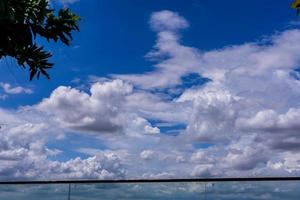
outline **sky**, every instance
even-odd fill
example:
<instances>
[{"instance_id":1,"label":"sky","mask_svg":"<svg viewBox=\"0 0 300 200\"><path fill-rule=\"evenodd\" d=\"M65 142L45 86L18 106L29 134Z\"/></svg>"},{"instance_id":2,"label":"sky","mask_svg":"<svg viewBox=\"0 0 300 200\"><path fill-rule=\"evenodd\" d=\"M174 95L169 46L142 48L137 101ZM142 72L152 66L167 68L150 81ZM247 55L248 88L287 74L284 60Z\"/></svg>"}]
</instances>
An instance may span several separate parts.
<instances>
[{"instance_id":1,"label":"sky","mask_svg":"<svg viewBox=\"0 0 300 200\"><path fill-rule=\"evenodd\" d=\"M256 0L248 1L246 7L241 1L177 0L63 0L53 0L50 5L56 9L68 7L81 16L80 32L75 33L71 46L67 47L60 43L50 43L38 37L37 41L54 54L50 61L56 64L50 71L51 80L43 79L30 81L28 72L17 65L13 59L7 58L0 60L0 124L4 124L0 130L0 180L98 179L165 178L287 176L300 176L300 170L300 21L287 1Z\"/></svg>"}]
</instances>

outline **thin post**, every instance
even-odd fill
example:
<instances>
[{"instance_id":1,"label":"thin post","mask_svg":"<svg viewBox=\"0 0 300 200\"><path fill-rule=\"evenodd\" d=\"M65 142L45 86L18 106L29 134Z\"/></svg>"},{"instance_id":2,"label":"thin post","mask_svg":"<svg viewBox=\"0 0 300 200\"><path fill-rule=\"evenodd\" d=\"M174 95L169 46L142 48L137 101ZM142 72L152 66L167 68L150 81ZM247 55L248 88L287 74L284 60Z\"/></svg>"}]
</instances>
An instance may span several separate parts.
<instances>
[{"instance_id":1,"label":"thin post","mask_svg":"<svg viewBox=\"0 0 300 200\"><path fill-rule=\"evenodd\" d=\"M68 200L71 200L71 183L69 183L68 186Z\"/></svg>"},{"instance_id":2,"label":"thin post","mask_svg":"<svg viewBox=\"0 0 300 200\"><path fill-rule=\"evenodd\" d=\"M207 192L206 183L204 183L204 199L207 200Z\"/></svg>"}]
</instances>

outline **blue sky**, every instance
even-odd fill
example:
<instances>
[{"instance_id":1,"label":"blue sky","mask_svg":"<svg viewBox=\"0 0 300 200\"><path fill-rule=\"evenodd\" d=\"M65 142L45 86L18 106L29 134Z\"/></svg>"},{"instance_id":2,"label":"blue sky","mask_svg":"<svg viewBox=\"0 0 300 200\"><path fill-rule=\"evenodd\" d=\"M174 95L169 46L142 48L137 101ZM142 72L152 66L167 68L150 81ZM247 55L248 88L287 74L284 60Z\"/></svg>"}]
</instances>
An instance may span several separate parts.
<instances>
[{"instance_id":1,"label":"blue sky","mask_svg":"<svg viewBox=\"0 0 300 200\"><path fill-rule=\"evenodd\" d=\"M137 0L129 1L116 0L106 1L89 0L84 2L80 1L66 5L82 17L80 33L76 33L71 47L67 47L59 43L55 44L42 41L46 48L52 51L54 55L52 61L56 65L51 72L52 81L43 80L28 82L27 73L21 70L15 69L17 65L13 62L7 61L8 67L4 67L1 79L7 82L23 84L36 88L37 93L33 96L23 96L15 102L2 102L9 107L29 103L35 103L52 92L58 85L69 85L75 77L86 79L89 75L106 76L110 74L139 73L152 70L153 63L143 57L152 47L155 40L155 34L150 30L148 21L152 12L162 10L170 10L178 12L188 20L191 26L183 32L182 43L204 50L209 50L221 48L225 46L260 40L265 36L270 35L287 28L290 21L297 20L294 11L288 8L286 1L273 4L269 1L258 2L254 1L248 2L246 9L239 1L219 2L190 0L186 1L176 0L171 3L167 0L156 2L146 0L142 1ZM54 2L54 8L62 8L61 3Z\"/></svg>"},{"instance_id":2,"label":"blue sky","mask_svg":"<svg viewBox=\"0 0 300 200\"><path fill-rule=\"evenodd\" d=\"M150 178L174 177L235 176L272 175L298 175L300 168L299 136L300 106L299 58L300 42L299 19L286 1L249 1L246 6L239 1L226 2L165 0L157 1L94 0L60 1L50 1L53 8L69 7L82 17L79 33L74 33L74 39L70 48L60 44L50 43L38 38L38 42L54 54L51 60L56 65L50 70L51 80L44 79L28 81L28 73L17 66L13 60L8 58L0 61L2 72L0 76L0 123L8 124L1 129L0 158L5 165L0 168L0 179L91 178L107 179L139 177Z\"/></svg>"}]
</instances>

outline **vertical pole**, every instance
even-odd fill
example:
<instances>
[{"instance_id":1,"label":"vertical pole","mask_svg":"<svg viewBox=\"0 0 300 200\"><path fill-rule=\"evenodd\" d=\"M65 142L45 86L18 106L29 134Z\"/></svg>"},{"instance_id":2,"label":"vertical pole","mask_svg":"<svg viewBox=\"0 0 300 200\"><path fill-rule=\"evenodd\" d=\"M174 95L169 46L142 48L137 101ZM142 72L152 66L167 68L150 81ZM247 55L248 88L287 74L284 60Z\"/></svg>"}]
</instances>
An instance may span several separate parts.
<instances>
[{"instance_id":1,"label":"vertical pole","mask_svg":"<svg viewBox=\"0 0 300 200\"><path fill-rule=\"evenodd\" d=\"M69 183L68 186L68 200L71 200L71 183Z\"/></svg>"},{"instance_id":2,"label":"vertical pole","mask_svg":"<svg viewBox=\"0 0 300 200\"><path fill-rule=\"evenodd\" d=\"M204 184L205 188L204 195L204 199L207 200L207 194L206 183L204 183L205 185Z\"/></svg>"}]
</instances>

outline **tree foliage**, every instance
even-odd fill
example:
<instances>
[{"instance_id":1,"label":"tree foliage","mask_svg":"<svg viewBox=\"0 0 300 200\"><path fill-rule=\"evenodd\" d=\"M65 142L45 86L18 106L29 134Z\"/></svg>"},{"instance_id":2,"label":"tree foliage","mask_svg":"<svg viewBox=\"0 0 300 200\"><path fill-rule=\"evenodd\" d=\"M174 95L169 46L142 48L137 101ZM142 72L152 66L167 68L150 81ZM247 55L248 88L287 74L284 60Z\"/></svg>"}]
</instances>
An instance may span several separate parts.
<instances>
[{"instance_id":1,"label":"tree foliage","mask_svg":"<svg viewBox=\"0 0 300 200\"><path fill-rule=\"evenodd\" d=\"M291 5L292 8L297 10L297 15L299 15L300 13L300 0L294 0L292 4Z\"/></svg>"},{"instance_id":2,"label":"tree foliage","mask_svg":"<svg viewBox=\"0 0 300 200\"><path fill-rule=\"evenodd\" d=\"M38 46L35 41L37 36L46 38L48 42L52 41L56 42L60 41L69 46L72 39L72 31L79 31L78 22L81 18L68 9L61 9L57 12L50 8L48 0L0 0L0 59L7 56L15 58L18 64L24 68L28 68L30 72L30 81L35 77L39 78L41 74L49 79L48 69L52 68L53 64L49 62L49 58L52 56L50 52L44 50L43 46Z\"/></svg>"}]
</instances>

